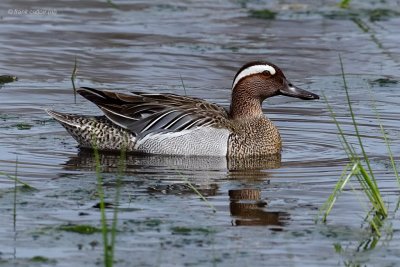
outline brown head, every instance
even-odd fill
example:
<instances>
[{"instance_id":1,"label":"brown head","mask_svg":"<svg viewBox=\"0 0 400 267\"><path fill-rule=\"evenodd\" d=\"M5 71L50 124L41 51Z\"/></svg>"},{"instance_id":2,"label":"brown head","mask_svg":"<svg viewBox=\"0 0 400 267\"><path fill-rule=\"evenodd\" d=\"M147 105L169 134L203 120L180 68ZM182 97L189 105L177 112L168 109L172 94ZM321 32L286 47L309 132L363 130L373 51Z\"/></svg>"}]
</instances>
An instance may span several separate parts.
<instances>
[{"instance_id":1,"label":"brown head","mask_svg":"<svg viewBox=\"0 0 400 267\"><path fill-rule=\"evenodd\" d=\"M254 61L246 64L238 71L234 79L232 87L232 99L230 113L231 118L236 119L241 119L257 117L263 115L261 105L266 98L278 95L282 95L299 98L305 100L319 99L319 96L295 86L287 80L280 68L270 62L262 61Z\"/></svg>"}]
</instances>

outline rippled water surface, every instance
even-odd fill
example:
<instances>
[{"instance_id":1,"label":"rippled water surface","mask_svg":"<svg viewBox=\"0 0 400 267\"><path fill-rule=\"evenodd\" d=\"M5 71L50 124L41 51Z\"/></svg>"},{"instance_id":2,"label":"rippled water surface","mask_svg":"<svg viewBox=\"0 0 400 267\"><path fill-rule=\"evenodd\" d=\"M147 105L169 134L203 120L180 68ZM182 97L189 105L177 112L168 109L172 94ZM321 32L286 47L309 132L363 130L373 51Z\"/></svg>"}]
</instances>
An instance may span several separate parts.
<instances>
[{"instance_id":1,"label":"rippled water surface","mask_svg":"<svg viewBox=\"0 0 400 267\"><path fill-rule=\"evenodd\" d=\"M101 233L89 235L60 231L60 225L76 224L100 225L96 176L93 155L87 151L79 151L75 142L62 127L44 112L46 108L84 114L101 114L96 107L78 96L75 103L70 79L76 57L78 64L77 85L126 91L167 92L184 94L181 78L189 95L203 98L228 107L233 76L243 63L258 59L269 60L280 66L291 81L301 87L326 97L353 143L356 142L346 101L338 54L342 57L350 94L365 145L386 203L392 211L398 202L399 188L392 171L373 106L375 105L392 145L393 154L400 155L399 137L400 22L398 1L351 1L351 10L341 10L336 5L337 1L187 1L116 1L117 9L102 1L4 1L0 2L0 75L16 75L19 81L0 85L0 266L97 266L104 261ZM370 251L358 245L369 237L362 223L367 208L357 182L353 182L338 200L326 225L314 222L319 209L332 191L347 161L325 100L307 102L285 97L273 97L264 103L265 112L278 127L284 142L281 158L252 161L228 161L224 158L193 158L128 155L122 174L118 175L119 155L100 154L107 203L114 203L117 177L122 179L115 261L116 266L347 266L398 266L400 245L398 215L393 215L385 228L394 232ZM261 194L256 199L242 203L230 201L229 190L250 189ZM275 19L257 18L253 10L269 9L277 12ZM16 173L21 180L36 188L28 191L7 177ZM208 204L201 200L188 184L196 187L208 200ZM35 256L46 257L34 264ZM106 211L112 216L113 206ZM335 252L341 245L342 253Z\"/></svg>"}]
</instances>

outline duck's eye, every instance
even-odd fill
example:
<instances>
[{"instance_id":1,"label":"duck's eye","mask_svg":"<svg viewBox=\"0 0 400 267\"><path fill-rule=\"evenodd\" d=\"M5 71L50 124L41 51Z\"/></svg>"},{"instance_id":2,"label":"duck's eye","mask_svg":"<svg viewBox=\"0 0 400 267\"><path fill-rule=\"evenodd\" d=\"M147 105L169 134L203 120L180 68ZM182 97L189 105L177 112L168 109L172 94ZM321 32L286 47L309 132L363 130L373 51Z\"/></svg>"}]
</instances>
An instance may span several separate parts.
<instances>
[{"instance_id":1,"label":"duck's eye","mask_svg":"<svg viewBox=\"0 0 400 267\"><path fill-rule=\"evenodd\" d=\"M270 76L271 74L268 70L264 70L262 73L265 75L266 75Z\"/></svg>"}]
</instances>

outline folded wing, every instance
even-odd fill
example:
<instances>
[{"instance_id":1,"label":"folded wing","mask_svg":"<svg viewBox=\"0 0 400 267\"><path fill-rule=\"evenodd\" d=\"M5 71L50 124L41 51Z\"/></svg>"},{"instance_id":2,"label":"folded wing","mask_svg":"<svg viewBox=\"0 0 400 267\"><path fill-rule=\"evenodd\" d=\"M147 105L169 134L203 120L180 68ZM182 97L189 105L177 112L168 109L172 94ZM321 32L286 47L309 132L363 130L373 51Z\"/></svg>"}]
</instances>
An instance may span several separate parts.
<instances>
[{"instance_id":1,"label":"folded wing","mask_svg":"<svg viewBox=\"0 0 400 267\"><path fill-rule=\"evenodd\" d=\"M226 110L219 105L196 98L171 94L164 94L134 93L130 94L120 93L109 91L102 91L86 87L78 89L78 93L90 101L96 104L104 113L109 120L123 128L127 129L139 135L151 133L188 130L199 127L229 128L230 124Z\"/></svg>"}]
</instances>

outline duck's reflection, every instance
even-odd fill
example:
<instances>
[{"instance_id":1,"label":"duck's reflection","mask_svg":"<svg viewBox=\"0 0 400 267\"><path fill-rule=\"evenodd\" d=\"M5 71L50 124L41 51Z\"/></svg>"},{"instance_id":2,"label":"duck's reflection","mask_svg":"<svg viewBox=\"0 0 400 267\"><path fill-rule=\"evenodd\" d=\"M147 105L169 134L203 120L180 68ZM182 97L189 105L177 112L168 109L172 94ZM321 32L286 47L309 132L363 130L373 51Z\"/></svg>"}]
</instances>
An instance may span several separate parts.
<instances>
[{"instance_id":1,"label":"duck's reflection","mask_svg":"<svg viewBox=\"0 0 400 267\"><path fill-rule=\"evenodd\" d=\"M261 199L261 194L259 189L240 189L236 190L229 190L230 204L230 212L232 216L237 217L232 222L233 225L240 226L244 225L248 226L253 225L263 225L278 226L272 229L280 230L279 226L284 225L289 218L289 214L285 212L267 211L265 210L266 202Z\"/></svg>"},{"instance_id":2,"label":"duck's reflection","mask_svg":"<svg viewBox=\"0 0 400 267\"><path fill-rule=\"evenodd\" d=\"M119 153L99 152L100 165L103 172L116 172L114 171L131 172L140 169L146 168L172 170L223 170L228 170L232 171L241 170L251 170L255 171L279 168L281 165L281 154L259 157L235 158L216 157L194 156L177 156L153 155L129 154L125 155L126 159L123 165L123 170L118 169L121 164L121 156ZM65 164L65 168L71 170L95 170L96 166L96 161L92 150L81 149L77 155L71 157Z\"/></svg>"},{"instance_id":3,"label":"duck's reflection","mask_svg":"<svg viewBox=\"0 0 400 267\"><path fill-rule=\"evenodd\" d=\"M218 179L213 176L223 170L223 178L227 178L237 180L251 181L260 180L264 181L269 178L269 173L264 170L280 167L281 161L280 155L258 158L232 159L227 159L223 157L194 157L172 156L146 155L129 154L125 155L125 159L121 165L121 155L117 153L99 153L99 159L102 172L117 173L141 173L152 176L153 178L148 180L146 192L151 195L156 194L171 194L175 195L192 194L200 194L205 197L218 195L220 189ZM260 189L238 189L229 191L229 206L231 215L233 218L232 224L237 226L244 225L248 226L253 225L262 225L275 226L270 228L280 230L285 223L289 218L289 214L284 212L274 211L267 211L267 202L261 199ZM95 171L97 165L93 150L81 150L78 154L70 158L65 164L65 168L69 170L78 170ZM186 181L178 182L174 180L153 179L154 173L163 176L169 173L182 173L179 171L184 171L186 177L189 172L196 175L191 175L191 179ZM214 178L204 180L204 175L210 171Z\"/></svg>"},{"instance_id":4,"label":"duck's reflection","mask_svg":"<svg viewBox=\"0 0 400 267\"><path fill-rule=\"evenodd\" d=\"M155 194L159 193L164 194L169 194L178 195L191 194L195 193L193 189L194 187L197 191L197 193L204 197L214 196L217 195L218 189L219 189L218 185L214 183L208 184L192 184L175 183L171 184L166 184L168 185L162 184L149 186L146 191L150 194Z\"/></svg>"}]
</instances>

